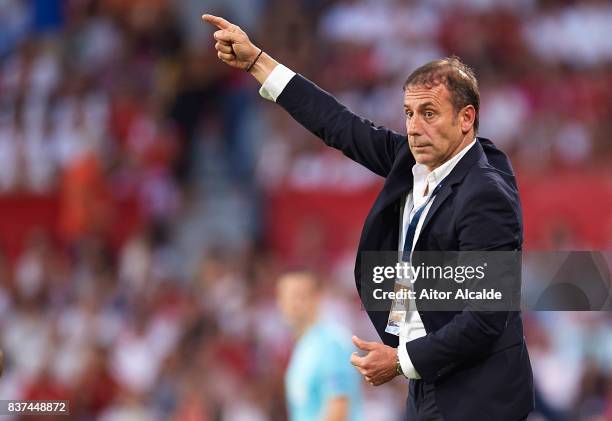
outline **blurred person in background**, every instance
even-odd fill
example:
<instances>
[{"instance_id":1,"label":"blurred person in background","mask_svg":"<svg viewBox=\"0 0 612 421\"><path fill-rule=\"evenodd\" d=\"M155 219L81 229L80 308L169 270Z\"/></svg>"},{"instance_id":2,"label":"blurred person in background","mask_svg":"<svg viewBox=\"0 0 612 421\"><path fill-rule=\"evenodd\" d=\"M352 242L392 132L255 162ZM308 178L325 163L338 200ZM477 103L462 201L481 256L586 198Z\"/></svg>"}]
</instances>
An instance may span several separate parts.
<instances>
[{"instance_id":1,"label":"blurred person in background","mask_svg":"<svg viewBox=\"0 0 612 421\"><path fill-rule=\"evenodd\" d=\"M514 172L506 155L485 138L477 137L480 101L478 83L472 70L456 57L432 61L413 71L404 84L407 137L372 123L354 114L332 96L278 62L253 44L243 29L219 17L204 14L203 20L216 26L215 45L219 59L230 66L244 69L262 84L260 96L278 103L298 122L331 146L387 180L365 222L357 253L354 276L361 299L368 274L362 273L361 252L403 250L403 260L409 262L412 251L522 250L522 216ZM468 420L485 417L512 421L525 420L534 407L533 377L525 341L520 311L481 311L471 303L451 311L409 311L394 332L389 328L390 312L368 310L368 314L383 343L363 341L354 336L353 343L367 355L351 357L351 362L371 385L380 386L400 374L410 379L406 420ZM478 389L468 390L471 384L479 384Z\"/></svg>"},{"instance_id":2,"label":"blurred person in background","mask_svg":"<svg viewBox=\"0 0 612 421\"><path fill-rule=\"evenodd\" d=\"M360 378L348 362L351 352L350 336L340 328L318 318L322 290L321 281L311 272L290 272L280 277L277 287L277 297L279 306L282 313L297 339L285 377L285 387L290 419L294 421L360 421L362 412L361 405Z\"/></svg>"}]
</instances>

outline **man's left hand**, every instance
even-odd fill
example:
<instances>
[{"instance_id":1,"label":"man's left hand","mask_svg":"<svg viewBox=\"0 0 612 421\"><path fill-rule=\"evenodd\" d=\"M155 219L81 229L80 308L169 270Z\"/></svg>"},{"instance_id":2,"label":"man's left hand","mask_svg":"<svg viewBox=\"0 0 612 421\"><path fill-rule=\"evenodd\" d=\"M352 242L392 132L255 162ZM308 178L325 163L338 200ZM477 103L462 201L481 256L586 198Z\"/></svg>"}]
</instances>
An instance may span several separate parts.
<instances>
[{"instance_id":1,"label":"man's left hand","mask_svg":"<svg viewBox=\"0 0 612 421\"><path fill-rule=\"evenodd\" d=\"M359 371L370 385L377 386L386 383L398 375L396 367L397 361L397 349L385 345L381 343L364 341L353 335L352 341L359 349L367 352L365 356L360 356L356 353L352 354L350 361Z\"/></svg>"}]
</instances>

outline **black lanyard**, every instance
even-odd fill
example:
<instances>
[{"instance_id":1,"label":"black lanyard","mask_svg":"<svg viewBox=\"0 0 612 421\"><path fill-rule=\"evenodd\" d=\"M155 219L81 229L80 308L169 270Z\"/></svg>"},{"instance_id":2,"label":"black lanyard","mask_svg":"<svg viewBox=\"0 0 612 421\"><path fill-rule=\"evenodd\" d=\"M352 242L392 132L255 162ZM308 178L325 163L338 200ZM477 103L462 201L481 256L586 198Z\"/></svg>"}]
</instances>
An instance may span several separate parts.
<instances>
[{"instance_id":1,"label":"black lanyard","mask_svg":"<svg viewBox=\"0 0 612 421\"><path fill-rule=\"evenodd\" d=\"M403 248L402 261L409 262L412 249L412 245L418 223L423 212L428 205L434 198L443 186L444 179L442 179L435 188L425 203L417 210L409 224L404 241ZM414 201L414 191L413 193L413 203Z\"/></svg>"}]
</instances>

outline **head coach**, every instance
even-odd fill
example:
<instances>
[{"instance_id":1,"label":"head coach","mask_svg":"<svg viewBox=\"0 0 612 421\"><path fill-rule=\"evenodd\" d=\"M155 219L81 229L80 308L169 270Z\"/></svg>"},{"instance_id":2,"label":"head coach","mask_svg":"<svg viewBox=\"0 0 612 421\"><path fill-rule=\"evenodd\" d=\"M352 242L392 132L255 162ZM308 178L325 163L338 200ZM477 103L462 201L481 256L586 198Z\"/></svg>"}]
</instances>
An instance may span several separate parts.
<instances>
[{"instance_id":1,"label":"head coach","mask_svg":"<svg viewBox=\"0 0 612 421\"><path fill-rule=\"evenodd\" d=\"M365 221L358 248L355 277L360 296L366 277L361 274L360 256L362 251L433 251L437 250L490 251L520 250L522 246L522 218L516 181L508 158L487 139L477 137L479 104L478 83L471 69L455 57L427 63L410 74L403 88L407 136L401 135L355 115L332 96L308 80L279 63L253 44L243 30L219 17L204 15L203 20L219 28L214 35L218 58L230 66L246 70L262 84L260 95L280 105L298 122L330 146L387 180ZM515 421L525 419L534 406L532 371L524 338L520 312L480 312L463 311L409 311L398 335L387 333L388 312L367 311L383 343L366 342L354 337L355 346L366 352L364 356L352 355L351 362L371 385L380 385L400 374L410 379L406 419L462 421L500 420Z\"/></svg>"}]
</instances>

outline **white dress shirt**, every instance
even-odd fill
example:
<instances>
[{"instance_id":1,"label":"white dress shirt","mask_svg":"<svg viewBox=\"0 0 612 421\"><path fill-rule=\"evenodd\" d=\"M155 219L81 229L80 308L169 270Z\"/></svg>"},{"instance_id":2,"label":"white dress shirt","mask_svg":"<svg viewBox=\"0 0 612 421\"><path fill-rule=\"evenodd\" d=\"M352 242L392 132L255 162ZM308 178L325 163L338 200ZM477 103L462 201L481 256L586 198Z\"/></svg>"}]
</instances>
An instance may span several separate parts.
<instances>
[{"instance_id":1,"label":"white dress shirt","mask_svg":"<svg viewBox=\"0 0 612 421\"><path fill-rule=\"evenodd\" d=\"M402 217L398 248L400 252L403 250L406 233L411 220L418 209L428 200L430 195L441 180L445 178L467 152L475 144L476 138L470 144L449 160L431 172L424 164L415 164L412 169L414 183L412 192L407 195ZM406 342L427 335L418 311L409 311L406 316L406 321L400 326L400 344L398 348L398 354L402 371L407 378L417 379L421 378L411 361L406 348ZM275 102L286 86L296 73L279 63L272 71L259 90L260 95L264 98ZM418 239L423 224L433 201L428 203L421 216L416 228L413 243L410 248L412 251ZM427 186L427 195L424 194Z\"/></svg>"}]
</instances>

